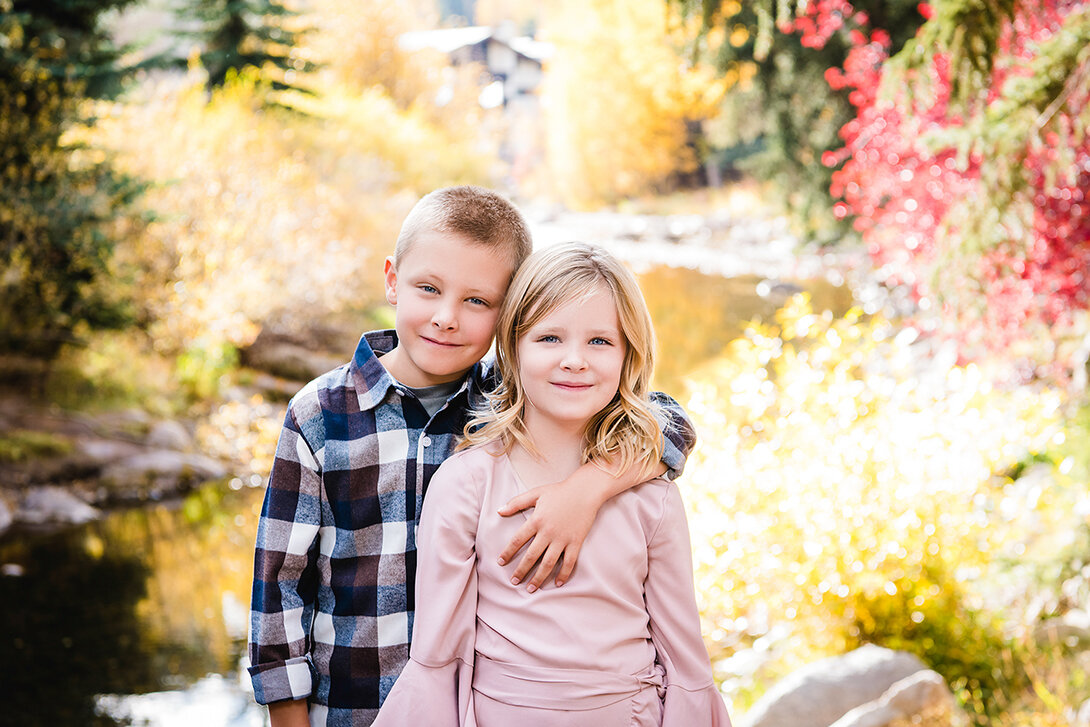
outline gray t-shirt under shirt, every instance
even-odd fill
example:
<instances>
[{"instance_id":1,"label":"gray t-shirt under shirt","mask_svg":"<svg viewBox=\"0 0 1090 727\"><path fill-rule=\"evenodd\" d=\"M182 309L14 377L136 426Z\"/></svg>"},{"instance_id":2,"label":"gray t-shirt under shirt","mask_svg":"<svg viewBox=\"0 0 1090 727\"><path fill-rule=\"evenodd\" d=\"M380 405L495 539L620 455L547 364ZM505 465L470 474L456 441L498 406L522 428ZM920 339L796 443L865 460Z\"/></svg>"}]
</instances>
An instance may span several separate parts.
<instances>
[{"instance_id":1,"label":"gray t-shirt under shirt","mask_svg":"<svg viewBox=\"0 0 1090 727\"><path fill-rule=\"evenodd\" d=\"M426 387L417 388L405 386L420 402L428 413L429 417L433 417L442 407L450 397L454 395L461 387L463 380L459 379L452 382Z\"/></svg>"}]
</instances>

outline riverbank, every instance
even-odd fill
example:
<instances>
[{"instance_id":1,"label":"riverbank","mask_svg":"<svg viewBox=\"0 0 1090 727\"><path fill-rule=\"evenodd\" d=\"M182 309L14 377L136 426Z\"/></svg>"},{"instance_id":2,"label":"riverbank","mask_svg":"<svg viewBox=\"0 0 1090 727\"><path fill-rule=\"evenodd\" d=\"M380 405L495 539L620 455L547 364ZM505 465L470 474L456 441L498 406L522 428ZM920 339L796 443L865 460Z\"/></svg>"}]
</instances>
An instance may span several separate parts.
<instances>
[{"instance_id":1,"label":"riverbank","mask_svg":"<svg viewBox=\"0 0 1090 727\"><path fill-rule=\"evenodd\" d=\"M159 419L137 408L98 414L65 410L10 391L0 394L0 535L12 528L53 528L83 523L99 517L104 510L179 497L205 482L226 478L237 464L200 453L195 437L197 421L182 419Z\"/></svg>"}]
</instances>

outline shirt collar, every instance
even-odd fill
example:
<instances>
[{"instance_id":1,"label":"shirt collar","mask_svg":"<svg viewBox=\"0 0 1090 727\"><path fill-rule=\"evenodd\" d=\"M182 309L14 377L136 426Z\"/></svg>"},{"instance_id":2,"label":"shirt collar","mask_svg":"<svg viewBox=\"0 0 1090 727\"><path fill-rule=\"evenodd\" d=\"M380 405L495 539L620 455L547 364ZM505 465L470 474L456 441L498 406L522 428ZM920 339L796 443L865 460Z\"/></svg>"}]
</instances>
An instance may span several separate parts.
<instances>
[{"instance_id":1,"label":"shirt collar","mask_svg":"<svg viewBox=\"0 0 1090 727\"><path fill-rule=\"evenodd\" d=\"M361 412L377 406L385 400L391 387L403 392L407 388L395 380L380 362L378 356L392 351L397 345L398 340L395 329L387 329L367 332L361 337L349 366L349 376L356 389ZM471 370L458 390L459 394L467 389L471 381L479 385L483 378L482 366L479 361Z\"/></svg>"}]
</instances>

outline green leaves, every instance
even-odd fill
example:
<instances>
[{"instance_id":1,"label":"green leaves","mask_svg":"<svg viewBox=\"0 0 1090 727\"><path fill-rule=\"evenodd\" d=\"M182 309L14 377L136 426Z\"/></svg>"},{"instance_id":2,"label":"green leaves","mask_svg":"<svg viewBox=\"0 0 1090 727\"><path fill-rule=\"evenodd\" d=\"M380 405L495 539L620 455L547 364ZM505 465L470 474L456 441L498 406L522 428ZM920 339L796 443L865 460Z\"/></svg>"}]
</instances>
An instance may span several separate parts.
<instances>
[{"instance_id":1,"label":"green leaves","mask_svg":"<svg viewBox=\"0 0 1090 727\"><path fill-rule=\"evenodd\" d=\"M51 359L63 343L71 341L80 325L115 326L126 320L125 307L106 290L113 240L108 229L135 192L134 182L114 173L105 158L80 146L76 140L88 98L117 87L124 74L96 21L104 11L128 4L129 0L99 3L51 1L6 3L7 12L0 19L0 39L6 51L0 56L0 334L0 350Z\"/></svg>"}]
</instances>

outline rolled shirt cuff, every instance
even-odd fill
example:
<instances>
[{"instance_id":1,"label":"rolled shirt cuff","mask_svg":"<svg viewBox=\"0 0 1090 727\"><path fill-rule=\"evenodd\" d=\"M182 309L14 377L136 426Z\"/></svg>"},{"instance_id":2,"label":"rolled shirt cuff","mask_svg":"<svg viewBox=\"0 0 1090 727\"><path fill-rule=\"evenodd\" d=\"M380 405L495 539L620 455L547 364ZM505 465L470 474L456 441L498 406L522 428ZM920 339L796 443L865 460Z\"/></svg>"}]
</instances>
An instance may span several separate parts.
<instances>
[{"instance_id":1,"label":"rolled shirt cuff","mask_svg":"<svg viewBox=\"0 0 1090 727\"><path fill-rule=\"evenodd\" d=\"M313 677L310 663L307 657L303 656L282 661L255 665L248 668L254 690L255 699L258 703L266 705L277 701L306 699L311 696L313 689Z\"/></svg>"}]
</instances>

